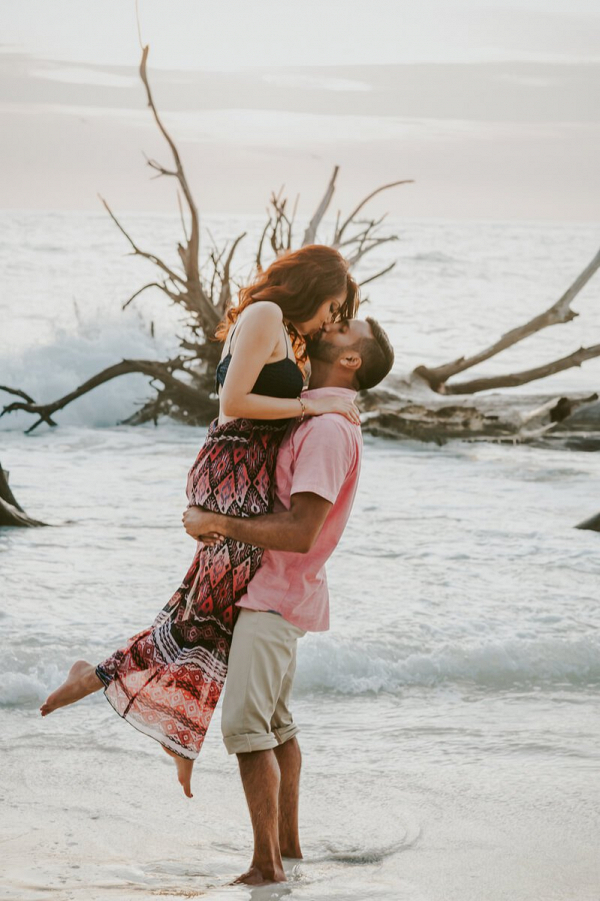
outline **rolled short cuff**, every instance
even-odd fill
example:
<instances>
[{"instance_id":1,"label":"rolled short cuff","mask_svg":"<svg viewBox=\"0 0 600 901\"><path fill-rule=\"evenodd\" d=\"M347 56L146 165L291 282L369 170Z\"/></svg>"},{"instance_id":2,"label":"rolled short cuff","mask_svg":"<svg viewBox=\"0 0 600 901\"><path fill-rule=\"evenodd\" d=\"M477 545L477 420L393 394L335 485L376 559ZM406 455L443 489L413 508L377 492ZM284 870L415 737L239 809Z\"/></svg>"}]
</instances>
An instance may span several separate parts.
<instances>
[{"instance_id":1,"label":"rolled short cuff","mask_svg":"<svg viewBox=\"0 0 600 901\"><path fill-rule=\"evenodd\" d=\"M293 738L300 730L294 723L266 734L259 734L247 733L228 736L224 736L223 740L227 751L229 755L271 750Z\"/></svg>"},{"instance_id":2,"label":"rolled short cuff","mask_svg":"<svg viewBox=\"0 0 600 901\"><path fill-rule=\"evenodd\" d=\"M290 724L290 725L279 728L273 728L273 733L275 736L279 745L283 744L295 736L300 731L298 727L295 723Z\"/></svg>"}]
</instances>

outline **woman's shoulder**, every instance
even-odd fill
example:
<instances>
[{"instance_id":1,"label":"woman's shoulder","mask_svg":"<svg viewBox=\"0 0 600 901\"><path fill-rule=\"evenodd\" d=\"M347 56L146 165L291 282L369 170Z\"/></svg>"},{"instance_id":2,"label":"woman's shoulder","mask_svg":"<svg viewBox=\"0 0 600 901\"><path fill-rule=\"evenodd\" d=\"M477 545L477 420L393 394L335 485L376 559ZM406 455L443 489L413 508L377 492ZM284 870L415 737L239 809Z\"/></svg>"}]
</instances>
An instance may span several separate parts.
<instances>
[{"instance_id":1,"label":"woman's shoulder","mask_svg":"<svg viewBox=\"0 0 600 901\"><path fill-rule=\"evenodd\" d=\"M283 322L283 314L281 308L276 304L270 301L255 301L247 306L239 315L238 320L240 324L247 323L259 324L263 327L270 328L280 327Z\"/></svg>"}]
</instances>

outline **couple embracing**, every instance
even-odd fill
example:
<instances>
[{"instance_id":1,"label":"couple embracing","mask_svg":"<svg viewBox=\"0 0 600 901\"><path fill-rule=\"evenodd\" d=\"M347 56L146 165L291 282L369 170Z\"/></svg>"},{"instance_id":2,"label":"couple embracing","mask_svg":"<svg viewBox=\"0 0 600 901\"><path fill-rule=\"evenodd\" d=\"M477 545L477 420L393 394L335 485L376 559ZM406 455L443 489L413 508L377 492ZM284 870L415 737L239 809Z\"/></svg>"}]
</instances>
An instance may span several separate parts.
<instances>
[{"instance_id":1,"label":"couple embracing","mask_svg":"<svg viewBox=\"0 0 600 901\"><path fill-rule=\"evenodd\" d=\"M249 884L285 881L281 857L302 858L297 826L301 755L290 705L298 639L308 631L325 631L329 625L329 602L324 565L338 543L350 513L359 475L362 445L356 392L377 385L390 372L394 356L388 337L375 319L356 320L360 292L342 256L329 246L311 245L280 257L239 295L239 304L230 309L216 333L225 346L215 375L220 408L188 477L184 528L197 542L193 561L179 588L151 625L98 665L77 661L65 681L40 708L43 716L101 689L119 715L161 744L174 759L182 789L190 798L192 769L223 687L222 731L227 752L237 755L254 834L254 856L249 870L236 881ZM303 390L306 369L310 372L308 390Z\"/></svg>"}]
</instances>

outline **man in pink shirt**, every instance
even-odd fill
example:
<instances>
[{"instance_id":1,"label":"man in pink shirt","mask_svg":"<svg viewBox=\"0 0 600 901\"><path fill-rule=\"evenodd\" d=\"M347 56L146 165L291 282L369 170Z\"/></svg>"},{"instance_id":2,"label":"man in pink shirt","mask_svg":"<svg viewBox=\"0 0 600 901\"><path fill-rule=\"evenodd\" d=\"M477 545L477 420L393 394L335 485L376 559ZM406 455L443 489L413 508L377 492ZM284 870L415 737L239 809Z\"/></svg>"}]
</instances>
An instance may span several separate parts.
<instances>
[{"instance_id":1,"label":"man in pink shirt","mask_svg":"<svg viewBox=\"0 0 600 901\"><path fill-rule=\"evenodd\" d=\"M281 857L302 858L298 833L298 808L301 755L289 703L295 670L297 640L308 631L317 632L329 629L329 599L324 565L339 542L349 516L358 482L362 449L361 429L339 414L326 414L296 423L289 431L279 451L276 472L276 500L273 514L244 519L230 517L191 507L184 515L184 527L193 538L214 533L266 549L260 567L238 604L241 609L233 634L222 714L223 737L228 752L237 754L254 832L255 846L251 869L236 881L248 884L285 881ZM374 387L390 372L394 356L388 337L376 321L345 320L327 325L308 344L311 372L308 397L336 394L354 399L358 390Z\"/></svg>"}]
</instances>

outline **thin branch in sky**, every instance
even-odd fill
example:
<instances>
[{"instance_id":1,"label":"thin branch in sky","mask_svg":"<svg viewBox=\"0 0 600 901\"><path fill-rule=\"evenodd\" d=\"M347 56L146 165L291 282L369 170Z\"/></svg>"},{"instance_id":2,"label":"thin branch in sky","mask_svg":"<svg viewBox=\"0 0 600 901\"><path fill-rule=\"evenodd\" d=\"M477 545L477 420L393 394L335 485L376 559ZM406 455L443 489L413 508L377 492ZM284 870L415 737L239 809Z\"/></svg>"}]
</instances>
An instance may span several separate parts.
<instances>
[{"instance_id":1,"label":"thin branch in sky","mask_svg":"<svg viewBox=\"0 0 600 901\"><path fill-rule=\"evenodd\" d=\"M135 0L136 18L137 27L139 44L140 44L140 49L144 50L144 45L142 40L140 19L139 10L139 0Z\"/></svg>"}]
</instances>

